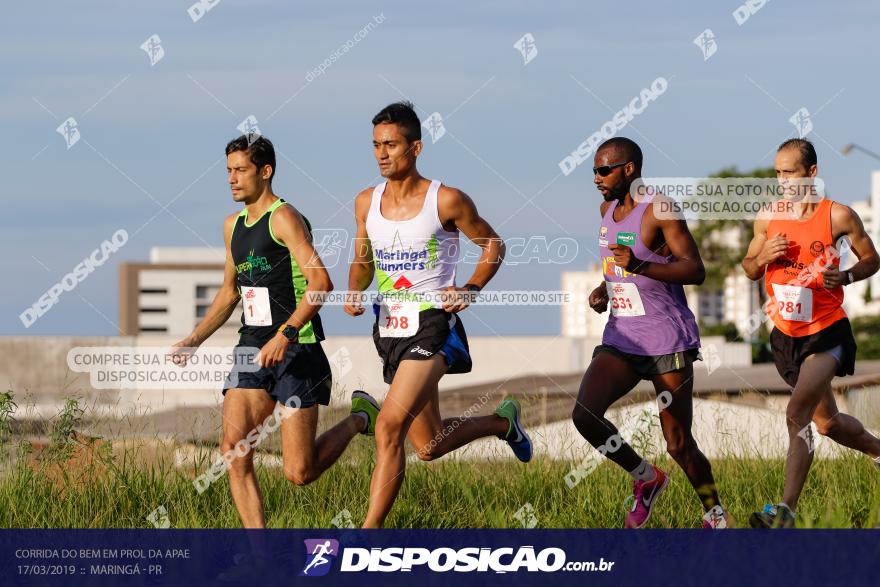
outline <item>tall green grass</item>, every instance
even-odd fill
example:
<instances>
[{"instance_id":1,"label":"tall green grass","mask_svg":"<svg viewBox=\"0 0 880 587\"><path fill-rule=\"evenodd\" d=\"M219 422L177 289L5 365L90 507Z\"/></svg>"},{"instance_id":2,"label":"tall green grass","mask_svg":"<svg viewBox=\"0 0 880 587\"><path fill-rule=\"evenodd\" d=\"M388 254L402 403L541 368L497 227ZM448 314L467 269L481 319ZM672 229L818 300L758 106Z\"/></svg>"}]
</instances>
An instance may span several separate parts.
<instances>
[{"instance_id":1,"label":"tall green grass","mask_svg":"<svg viewBox=\"0 0 880 587\"><path fill-rule=\"evenodd\" d=\"M0 436L4 444L0 477L0 527L35 528L125 528L152 527L147 518L159 505L165 507L172 528L239 527L240 523L224 476L201 495L195 491L191 479L205 471L216 454L206 448L200 459L175 464L171 445L163 452L132 441L109 450L75 435L73 429L82 413L69 403L56 420L50 446L33 455L9 431L7 424L14 410L4 410L13 397L0 399ZM607 461L572 489L563 480L574 464L542 459L528 464L508 460L486 461L439 461L430 463L408 462L405 484L387 522L390 527L416 528L521 527L515 513L528 502L532 506L539 528L621 527L625 513L623 503L631 489L631 477ZM286 480L280 468L258 467L269 527L327 527L345 509L356 526L365 516L374 455L372 439L358 436L338 463L308 487L296 487ZM798 510L800 527L844 528L880 526L880 472L868 458L853 452L842 458L814 461ZM749 513L780 497L783 483L782 460L714 459L713 468L723 502L738 522L745 526ZM699 528L702 512L698 499L681 471L669 459L662 458L656 463L672 475L669 487L657 505L648 527ZM85 465L76 459L84 450L92 457ZM87 474L73 474L72 468L84 467Z\"/></svg>"}]
</instances>

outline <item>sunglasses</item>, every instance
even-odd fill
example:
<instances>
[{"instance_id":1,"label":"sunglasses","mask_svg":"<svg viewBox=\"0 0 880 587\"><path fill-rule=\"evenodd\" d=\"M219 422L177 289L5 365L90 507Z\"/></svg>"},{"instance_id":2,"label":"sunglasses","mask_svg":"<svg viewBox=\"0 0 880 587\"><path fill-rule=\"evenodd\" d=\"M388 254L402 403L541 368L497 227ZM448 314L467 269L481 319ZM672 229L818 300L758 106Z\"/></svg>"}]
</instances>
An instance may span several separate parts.
<instances>
[{"instance_id":1,"label":"sunglasses","mask_svg":"<svg viewBox=\"0 0 880 587\"><path fill-rule=\"evenodd\" d=\"M609 175L613 169L626 165L628 162L621 163L610 165L606 165L598 167L592 167L594 175L598 174L599 176L604 177Z\"/></svg>"}]
</instances>

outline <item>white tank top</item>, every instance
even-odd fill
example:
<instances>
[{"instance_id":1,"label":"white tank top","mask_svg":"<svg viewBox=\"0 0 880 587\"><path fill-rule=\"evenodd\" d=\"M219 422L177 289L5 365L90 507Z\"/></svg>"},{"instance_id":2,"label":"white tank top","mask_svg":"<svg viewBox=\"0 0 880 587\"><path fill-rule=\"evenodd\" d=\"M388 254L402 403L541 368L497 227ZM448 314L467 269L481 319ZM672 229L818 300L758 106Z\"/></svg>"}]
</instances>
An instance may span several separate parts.
<instances>
[{"instance_id":1,"label":"white tank top","mask_svg":"<svg viewBox=\"0 0 880 587\"><path fill-rule=\"evenodd\" d=\"M380 205L386 182L381 183L374 188L366 223L367 234L372 247L379 292L385 292L405 290L412 293L437 292L455 285L456 266L459 253L459 242L458 231L446 231L439 217L438 206L438 193L441 181L432 180L420 212L413 218L401 221L389 220L382 216ZM443 307L438 301L433 307Z\"/></svg>"}]
</instances>

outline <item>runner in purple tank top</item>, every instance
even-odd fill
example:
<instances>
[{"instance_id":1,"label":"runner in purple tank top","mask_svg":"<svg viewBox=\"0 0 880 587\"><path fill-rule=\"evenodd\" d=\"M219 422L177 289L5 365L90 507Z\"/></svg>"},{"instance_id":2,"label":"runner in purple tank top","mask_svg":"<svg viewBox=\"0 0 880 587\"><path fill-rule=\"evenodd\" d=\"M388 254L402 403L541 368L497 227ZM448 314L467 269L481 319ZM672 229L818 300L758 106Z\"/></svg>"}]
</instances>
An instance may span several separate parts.
<instances>
[{"instance_id":1,"label":"runner in purple tank top","mask_svg":"<svg viewBox=\"0 0 880 587\"><path fill-rule=\"evenodd\" d=\"M595 155L594 183L605 199L600 208L602 219L599 238L604 280L590 295L590 306L597 312L611 311L603 337L584 376L572 417L580 434L605 455L632 475L634 486L624 526L639 528L647 523L654 505L670 480L665 472L643 459L619 436L617 428L604 417L607 409L644 379L652 381L658 397L661 424L668 452L685 473L704 506L703 528L726 528L731 521L720 503L708 459L700 451L691 433L692 415L693 361L699 358L700 339L695 319L686 303L683 284L701 284L706 274L696 245L684 220L661 220L655 216L651 200L637 202L630 193L631 184L641 176L642 151L631 139L615 137L602 144Z\"/></svg>"}]
</instances>

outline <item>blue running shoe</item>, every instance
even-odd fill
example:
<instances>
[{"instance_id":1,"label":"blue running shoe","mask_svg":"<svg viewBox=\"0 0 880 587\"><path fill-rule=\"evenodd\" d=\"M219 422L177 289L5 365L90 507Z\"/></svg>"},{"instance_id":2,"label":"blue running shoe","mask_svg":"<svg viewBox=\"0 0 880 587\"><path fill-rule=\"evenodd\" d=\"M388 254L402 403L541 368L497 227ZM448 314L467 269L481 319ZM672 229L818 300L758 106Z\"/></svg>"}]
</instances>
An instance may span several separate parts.
<instances>
[{"instance_id":1,"label":"blue running shoe","mask_svg":"<svg viewBox=\"0 0 880 587\"><path fill-rule=\"evenodd\" d=\"M508 395L499 405L494 412L494 414L506 419L509 424L508 430L503 439L508 443L517 459L523 462L529 462L532 457L532 444L530 439L520 420L521 416L521 407L519 403L515 398Z\"/></svg>"}]
</instances>

